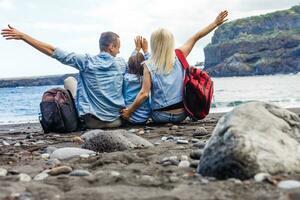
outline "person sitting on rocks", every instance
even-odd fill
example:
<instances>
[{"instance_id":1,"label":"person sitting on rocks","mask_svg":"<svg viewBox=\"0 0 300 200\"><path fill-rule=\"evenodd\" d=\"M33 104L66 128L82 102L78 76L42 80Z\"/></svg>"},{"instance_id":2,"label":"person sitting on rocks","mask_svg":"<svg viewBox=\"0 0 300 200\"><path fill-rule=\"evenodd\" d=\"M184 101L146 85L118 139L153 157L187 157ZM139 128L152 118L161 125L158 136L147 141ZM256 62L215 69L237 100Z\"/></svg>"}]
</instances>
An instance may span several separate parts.
<instances>
[{"instance_id":1,"label":"person sitting on rocks","mask_svg":"<svg viewBox=\"0 0 300 200\"><path fill-rule=\"evenodd\" d=\"M122 94L123 78L127 64L124 59L116 57L119 52L120 46L120 38L115 32L103 32L100 37L99 43L100 51L99 55L92 56L87 54L83 55L64 51L49 44L39 41L28 35L8 25L8 28L6 28L1 31L1 35L8 40L22 40L43 53L63 63L79 70L78 83L75 78L67 78L65 81L65 87L70 90L73 95L76 99L76 105L79 115L83 122L83 125L90 129L119 127L121 125L120 114L120 110L125 107L124 99Z\"/></svg>"},{"instance_id":2,"label":"person sitting on rocks","mask_svg":"<svg viewBox=\"0 0 300 200\"><path fill-rule=\"evenodd\" d=\"M136 47L132 55L128 61L128 71L124 74L123 90L123 94L126 106L131 105L134 101L137 95L141 89L142 84L143 68L143 62L149 58L148 43L146 39L140 36L135 37L135 45ZM133 124L138 125L145 124L150 116L151 111L150 106L149 98L142 103L140 107L136 109L128 120L129 124ZM140 53L141 48L145 54Z\"/></svg>"},{"instance_id":3,"label":"person sitting on rocks","mask_svg":"<svg viewBox=\"0 0 300 200\"><path fill-rule=\"evenodd\" d=\"M182 121L187 117L183 105L183 89L184 71L179 59L175 56L174 45L174 37L172 33L164 28L160 28L152 33L150 41L151 51L151 55L148 61L145 62L144 67L142 88L133 103L121 111L124 119L129 119L134 111L149 97L150 89L151 91L151 98L150 103L152 111L152 118L155 123L178 123ZM202 30L198 32L190 38L179 48L183 53L186 58L189 55L194 46L197 41L225 22L228 14L228 11L222 11L213 22Z\"/></svg>"}]
</instances>

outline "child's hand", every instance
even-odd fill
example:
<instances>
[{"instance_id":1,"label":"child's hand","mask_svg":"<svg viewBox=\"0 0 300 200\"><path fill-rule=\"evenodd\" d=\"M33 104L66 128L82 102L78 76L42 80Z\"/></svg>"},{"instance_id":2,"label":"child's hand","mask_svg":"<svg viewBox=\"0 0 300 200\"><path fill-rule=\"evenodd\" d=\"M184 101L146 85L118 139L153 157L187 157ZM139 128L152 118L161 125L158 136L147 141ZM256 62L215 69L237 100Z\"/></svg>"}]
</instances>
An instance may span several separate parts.
<instances>
[{"instance_id":1,"label":"child's hand","mask_svg":"<svg viewBox=\"0 0 300 200\"><path fill-rule=\"evenodd\" d=\"M131 109L126 108L124 110L123 108L120 112L122 117L123 118L127 120L131 117L132 113L130 110Z\"/></svg>"},{"instance_id":2,"label":"child's hand","mask_svg":"<svg viewBox=\"0 0 300 200\"><path fill-rule=\"evenodd\" d=\"M142 38L142 45L141 43L144 54L148 52L148 42L146 38Z\"/></svg>"},{"instance_id":3,"label":"child's hand","mask_svg":"<svg viewBox=\"0 0 300 200\"><path fill-rule=\"evenodd\" d=\"M219 14L215 20L214 23L218 26L219 26L228 20L229 19L225 19L228 15L228 11L226 10L224 11L223 11L220 13Z\"/></svg>"},{"instance_id":4,"label":"child's hand","mask_svg":"<svg viewBox=\"0 0 300 200\"><path fill-rule=\"evenodd\" d=\"M138 53L142 47L142 36L136 36L134 40L135 44L135 47L137 48L135 48Z\"/></svg>"}]
</instances>

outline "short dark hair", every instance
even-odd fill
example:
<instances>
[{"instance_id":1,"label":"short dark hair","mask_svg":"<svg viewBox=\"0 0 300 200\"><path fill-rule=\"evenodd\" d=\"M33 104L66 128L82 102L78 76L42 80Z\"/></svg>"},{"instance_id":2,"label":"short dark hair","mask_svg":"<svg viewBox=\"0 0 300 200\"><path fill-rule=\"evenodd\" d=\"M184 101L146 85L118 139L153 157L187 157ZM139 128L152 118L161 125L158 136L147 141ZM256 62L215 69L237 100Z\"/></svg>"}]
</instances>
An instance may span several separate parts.
<instances>
[{"instance_id":1,"label":"short dark hair","mask_svg":"<svg viewBox=\"0 0 300 200\"><path fill-rule=\"evenodd\" d=\"M141 76L143 76L143 67L142 63L145 61L144 56L142 53L138 52L137 54L130 57L128 61L128 73L131 74L135 74Z\"/></svg>"},{"instance_id":2,"label":"short dark hair","mask_svg":"<svg viewBox=\"0 0 300 200\"><path fill-rule=\"evenodd\" d=\"M108 31L110 32L103 32L100 37L99 42L100 51L105 51L109 45L113 43L115 45L117 45L117 41L119 37L116 33L112 32Z\"/></svg>"}]
</instances>

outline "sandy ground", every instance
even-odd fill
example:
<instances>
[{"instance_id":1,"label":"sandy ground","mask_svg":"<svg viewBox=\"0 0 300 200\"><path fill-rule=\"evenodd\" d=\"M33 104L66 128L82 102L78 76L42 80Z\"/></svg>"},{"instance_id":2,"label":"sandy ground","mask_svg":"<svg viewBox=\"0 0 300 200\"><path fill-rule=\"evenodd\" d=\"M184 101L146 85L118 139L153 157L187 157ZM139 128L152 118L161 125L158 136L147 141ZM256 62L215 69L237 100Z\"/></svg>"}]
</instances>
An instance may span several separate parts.
<instances>
[{"instance_id":1,"label":"sandy ground","mask_svg":"<svg viewBox=\"0 0 300 200\"><path fill-rule=\"evenodd\" d=\"M24 124L4 125L0 126L0 168L8 169L8 175L0 177L0 199L10 200L15 199L81 199L85 200L92 199L143 199L147 200L154 199L174 200L181 199L201 199L205 200L242 199L246 200L255 199L300 199L300 191L284 191L277 188L276 184L267 182L257 183L252 179L243 181L237 179L221 180L202 176L196 173L196 169L191 167L183 168L173 165L164 166L159 162L164 158L177 155L179 159L183 155L189 156L193 150L199 149L190 141L194 138L193 134L196 128L203 127L208 131L208 134L196 138L204 142L209 138L218 120L222 114L211 114L204 120L196 122L186 121L175 128L172 124L160 126L149 125L145 127L133 127L139 130L140 136L157 145L147 149L136 149L120 152L104 153L86 158L76 158L66 161L61 161L60 165L70 166L73 170L82 169L89 171L91 175L82 177L72 176L65 174L50 176L40 181L32 180L28 182L19 181L19 174L24 173L34 177L44 170L52 167L46 160L41 157L44 148L49 146L62 147L81 146L71 141L74 136L81 136L80 132L68 134L43 134L39 124ZM160 138L171 135L189 140L189 144L177 144L173 141L163 142ZM279 174L274 178L285 179L292 178L300 181L300 175L293 175ZM300 109L293 109L296 113L300 114ZM3 141L9 143L9 145L3 145ZM189 157L190 162L198 162L193 160Z\"/></svg>"}]
</instances>

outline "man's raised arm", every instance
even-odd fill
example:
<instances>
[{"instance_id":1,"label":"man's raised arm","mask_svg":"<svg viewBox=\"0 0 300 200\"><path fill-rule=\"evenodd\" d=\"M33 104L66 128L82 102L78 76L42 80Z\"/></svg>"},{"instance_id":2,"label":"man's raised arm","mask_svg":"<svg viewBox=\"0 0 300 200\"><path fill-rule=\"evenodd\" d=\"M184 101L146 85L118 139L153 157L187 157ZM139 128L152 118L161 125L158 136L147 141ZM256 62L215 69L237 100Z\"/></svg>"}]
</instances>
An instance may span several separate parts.
<instances>
[{"instance_id":1,"label":"man's raised arm","mask_svg":"<svg viewBox=\"0 0 300 200\"><path fill-rule=\"evenodd\" d=\"M8 28L4 29L1 31L1 35L7 40L22 40L38 50L43 53L51 57L55 49L53 46L43 42L37 40L26 34L21 32L9 25L8 24Z\"/></svg>"}]
</instances>

